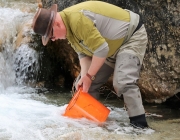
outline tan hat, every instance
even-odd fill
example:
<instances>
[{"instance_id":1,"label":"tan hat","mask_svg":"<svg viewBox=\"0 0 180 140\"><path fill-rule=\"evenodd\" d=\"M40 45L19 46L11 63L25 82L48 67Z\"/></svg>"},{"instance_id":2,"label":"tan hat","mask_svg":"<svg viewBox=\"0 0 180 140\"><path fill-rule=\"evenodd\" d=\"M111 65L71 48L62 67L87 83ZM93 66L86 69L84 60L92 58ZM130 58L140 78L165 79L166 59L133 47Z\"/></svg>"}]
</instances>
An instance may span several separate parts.
<instances>
[{"instance_id":1,"label":"tan hat","mask_svg":"<svg viewBox=\"0 0 180 140\"><path fill-rule=\"evenodd\" d=\"M52 28L56 17L57 9L57 4L53 4L49 9L39 8L34 17L32 27L35 33L36 33L42 36L42 42L44 46L48 43L49 40L52 35Z\"/></svg>"}]
</instances>

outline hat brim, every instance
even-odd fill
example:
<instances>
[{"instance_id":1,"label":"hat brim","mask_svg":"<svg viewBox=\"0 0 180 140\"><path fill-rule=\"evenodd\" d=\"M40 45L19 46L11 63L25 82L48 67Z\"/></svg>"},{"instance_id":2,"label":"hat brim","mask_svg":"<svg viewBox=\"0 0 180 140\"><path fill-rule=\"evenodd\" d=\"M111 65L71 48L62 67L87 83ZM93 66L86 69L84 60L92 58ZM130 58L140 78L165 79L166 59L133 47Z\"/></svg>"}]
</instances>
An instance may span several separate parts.
<instances>
[{"instance_id":1,"label":"hat brim","mask_svg":"<svg viewBox=\"0 0 180 140\"><path fill-rule=\"evenodd\" d=\"M52 20L48 22L50 22L49 29L48 27L47 32L46 36L42 36L42 42L44 46L47 45L48 42L51 36L53 26L55 21L57 10L57 4L53 4L50 8L49 10L52 12L53 16Z\"/></svg>"}]
</instances>

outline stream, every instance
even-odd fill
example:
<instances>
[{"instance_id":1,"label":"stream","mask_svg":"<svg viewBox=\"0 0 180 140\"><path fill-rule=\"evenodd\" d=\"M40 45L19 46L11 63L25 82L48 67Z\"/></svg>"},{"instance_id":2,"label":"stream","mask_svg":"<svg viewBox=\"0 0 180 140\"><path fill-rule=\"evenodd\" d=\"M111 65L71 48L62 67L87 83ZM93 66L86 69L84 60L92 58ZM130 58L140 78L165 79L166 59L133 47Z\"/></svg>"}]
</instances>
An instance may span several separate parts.
<instances>
[{"instance_id":1,"label":"stream","mask_svg":"<svg viewBox=\"0 0 180 140\"><path fill-rule=\"evenodd\" d=\"M31 69L37 71L38 69L38 62L37 64L38 55L33 49L28 48L28 44L24 44L15 54L14 52L16 37L20 27L24 20L32 20L34 14L37 8L37 0L0 0L0 79L0 140L107 140L133 140L131 139L140 140L180 140L180 110L174 110L162 104L144 104L148 123L150 128L142 130L134 128L129 125L129 121L127 113L124 108L123 101L116 99L117 100L107 99L100 99L101 102L110 109L110 113L106 121L106 122L100 124L83 118L81 119L74 119L63 116L63 114L68 104L72 97L70 89L63 89L65 88L58 89L34 88L23 85L22 78L24 75L19 75L15 72L17 67L15 62L22 59L23 67L19 67L19 69L26 71L29 64L35 63L37 69ZM28 55L32 59L26 59Z\"/></svg>"}]
</instances>

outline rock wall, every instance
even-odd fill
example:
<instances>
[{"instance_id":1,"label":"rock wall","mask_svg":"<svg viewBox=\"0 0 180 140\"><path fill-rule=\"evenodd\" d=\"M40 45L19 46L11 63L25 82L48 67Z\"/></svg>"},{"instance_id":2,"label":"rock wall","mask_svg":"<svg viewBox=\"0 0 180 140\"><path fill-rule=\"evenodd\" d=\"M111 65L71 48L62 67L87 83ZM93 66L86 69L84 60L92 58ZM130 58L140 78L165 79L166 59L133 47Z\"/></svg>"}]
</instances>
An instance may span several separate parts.
<instances>
[{"instance_id":1,"label":"rock wall","mask_svg":"<svg viewBox=\"0 0 180 140\"><path fill-rule=\"evenodd\" d=\"M116 5L133 11L140 14L141 18L145 25L148 35L148 42L147 49L143 64L140 78L138 83L141 91L143 99L149 102L154 102L159 103L163 102L168 98L176 94L180 86L180 59L179 61L180 53L180 38L179 40L180 32L180 1L178 0L124 0L103 0ZM53 48L58 48L58 51L55 52L59 59L63 59L62 63L66 64L65 68L70 71L72 77L76 77L79 71L79 68L77 56L69 46L66 41L57 41L55 46L49 45ZM65 8L75 4L84 1L82 0L42 0L43 7L49 7L54 3L58 4L58 9L61 10Z\"/></svg>"}]
</instances>

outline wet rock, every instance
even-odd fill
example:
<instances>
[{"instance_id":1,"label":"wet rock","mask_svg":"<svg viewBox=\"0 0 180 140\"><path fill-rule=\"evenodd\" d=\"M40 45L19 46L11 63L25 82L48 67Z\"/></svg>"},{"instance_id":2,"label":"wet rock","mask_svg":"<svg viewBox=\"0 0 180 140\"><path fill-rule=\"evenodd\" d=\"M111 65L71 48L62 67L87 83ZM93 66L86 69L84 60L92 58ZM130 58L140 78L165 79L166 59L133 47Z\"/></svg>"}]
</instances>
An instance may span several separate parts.
<instances>
[{"instance_id":1,"label":"wet rock","mask_svg":"<svg viewBox=\"0 0 180 140\"><path fill-rule=\"evenodd\" d=\"M141 18L145 25L148 35L148 42L146 54L144 60L140 77L138 84L142 93L142 98L148 102L155 102L160 103L165 102L168 98L173 96L175 91L180 87L180 67L179 69L180 61L180 38L179 40L180 32L180 11L179 7L180 5L180 1L176 0L148 0L150 1L142 0L109 0L103 0L105 1L114 4L123 8L129 9L135 12L140 14ZM63 42L59 41L53 45L57 44L59 51L64 53L59 53L59 59L63 59L64 68L72 72L71 73L72 77L76 77L79 71L79 67L77 57L72 50L68 44L60 44ZM67 7L83 1L84 0L42 0L43 6L48 7L54 3L58 3L58 9L61 10ZM109 88L113 89L111 84ZM55 45L53 48L57 48Z\"/></svg>"},{"instance_id":2,"label":"wet rock","mask_svg":"<svg viewBox=\"0 0 180 140\"><path fill-rule=\"evenodd\" d=\"M144 22L147 30L149 40L147 48L147 51L145 56L140 78L139 83L143 96L148 102L152 102L159 99L163 102L168 98L174 95L174 93L179 87L180 74L179 63L180 65L179 56L179 50L180 42L179 44L180 26L179 28L180 21L180 17L176 16L180 14L179 6L180 2L175 0L171 1L159 0L161 1L141 1L142 6L141 13Z\"/></svg>"},{"instance_id":3,"label":"wet rock","mask_svg":"<svg viewBox=\"0 0 180 140\"><path fill-rule=\"evenodd\" d=\"M15 49L19 48L22 44L26 44L32 41L32 37L31 36L32 32L33 32L31 28L32 22L33 21L26 21L28 22L24 22L23 25L22 23L18 31L17 38L15 44L16 44Z\"/></svg>"}]
</instances>

